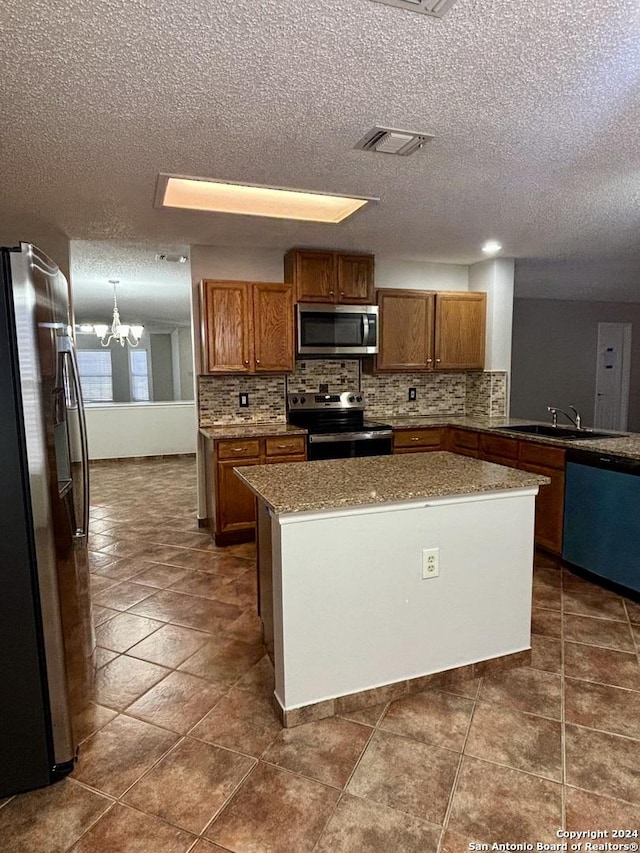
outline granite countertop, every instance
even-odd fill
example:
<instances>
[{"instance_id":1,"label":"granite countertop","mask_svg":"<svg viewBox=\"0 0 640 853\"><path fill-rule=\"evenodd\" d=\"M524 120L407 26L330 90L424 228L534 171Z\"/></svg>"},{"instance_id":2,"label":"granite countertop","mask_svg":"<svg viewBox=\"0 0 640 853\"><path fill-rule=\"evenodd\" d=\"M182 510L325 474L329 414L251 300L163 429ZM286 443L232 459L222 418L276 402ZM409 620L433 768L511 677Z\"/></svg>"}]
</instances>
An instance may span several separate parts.
<instances>
[{"instance_id":1,"label":"granite countertop","mask_svg":"<svg viewBox=\"0 0 640 853\"><path fill-rule=\"evenodd\" d=\"M496 428L536 423L544 423L533 420L503 417L459 416L435 415L437 416L404 415L388 417L367 417L368 421L388 424L395 430L418 428L457 426L538 443L569 449L573 448L607 453L625 458L640 459L640 433L622 434L618 437L592 439L587 436L583 439L566 440L536 435L532 435ZM229 439L258 438L267 436L306 435L307 430L282 423L247 423L220 425L200 428L200 432L206 439Z\"/></svg>"},{"instance_id":2,"label":"granite countertop","mask_svg":"<svg viewBox=\"0 0 640 853\"><path fill-rule=\"evenodd\" d=\"M241 424L218 425L200 428L200 433L206 438L215 440L222 439L232 439L255 438L274 436L307 435L307 430L282 423L258 423L249 422Z\"/></svg>"},{"instance_id":3,"label":"granite countertop","mask_svg":"<svg viewBox=\"0 0 640 853\"><path fill-rule=\"evenodd\" d=\"M386 456L249 466L235 469L236 475L277 514L345 508L514 489L529 488L550 482L549 478L445 452L430 452Z\"/></svg>"},{"instance_id":4,"label":"granite countertop","mask_svg":"<svg viewBox=\"0 0 640 853\"><path fill-rule=\"evenodd\" d=\"M576 439L568 440L516 432L496 428L536 423L551 424L530 419L499 417L494 418L475 416L399 416L381 419L396 429L455 426L466 427L472 429L527 441L532 441L566 449L572 448L597 452L606 452L613 455L633 459L640 459L640 433L622 434L618 437L611 437L596 439L589 438L587 432L584 439Z\"/></svg>"}]
</instances>

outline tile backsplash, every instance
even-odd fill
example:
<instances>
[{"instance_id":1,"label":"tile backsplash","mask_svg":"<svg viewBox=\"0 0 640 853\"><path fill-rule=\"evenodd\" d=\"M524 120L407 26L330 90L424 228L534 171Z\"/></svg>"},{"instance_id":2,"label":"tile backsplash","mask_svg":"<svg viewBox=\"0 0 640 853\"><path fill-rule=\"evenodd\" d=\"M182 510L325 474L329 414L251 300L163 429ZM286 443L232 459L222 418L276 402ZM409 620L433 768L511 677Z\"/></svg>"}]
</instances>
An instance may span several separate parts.
<instances>
[{"instance_id":1,"label":"tile backsplash","mask_svg":"<svg viewBox=\"0 0 640 853\"><path fill-rule=\"evenodd\" d=\"M367 403L367 412L368 416L387 417L395 415L410 416L447 415L459 416L465 414L466 386L465 373L441 373L415 373L362 375L362 387ZM408 390L411 386L416 389L416 400L408 402Z\"/></svg>"},{"instance_id":2,"label":"tile backsplash","mask_svg":"<svg viewBox=\"0 0 640 853\"><path fill-rule=\"evenodd\" d=\"M319 392L321 384L327 384L329 392L340 392L348 390L357 390L360 386L360 361L356 359L307 359L296 361L294 373L287 377L287 392Z\"/></svg>"},{"instance_id":3,"label":"tile backsplash","mask_svg":"<svg viewBox=\"0 0 640 853\"><path fill-rule=\"evenodd\" d=\"M286 423L285 398L285 376L266 376L242 375L240 376L199 376L198 388L199 426L206 427L236 423ZM249 406L244 409L239 406L239 393L248 393Z\"/></svg>"},{"instance_id":4,"label":"tile backsplash","mask_svg":"<svg viewBox=\"0 0 640 853\"><path fill-rule=\"evenodd\" d=\"M507 416L507 373L500 371L466 373L466 415L497 417Z\"/></svg>"},{"instance_id":5,"label":"tile backsplash","mask_svg":"<svg viewBox=\"0 0 640 853\"><path fill-rule=\"evenodd\" d=\"M319 392L321 384L327 384L329 393L357 389L364 391L367 402L366 414L371 417L448 415L505 416L507 408L507 374L501 371L477 372L377 374L373 375L361 373L359 359L307 359L296 362L295 371L289 376L199 376L199 423L201 427L238 423L286 423L286 392ZM249 394L249 405L246 409L239 406L239 393ZM408 401L408 390L411 386L416 389L416 401Z\"/></svg>"}]
</instances>

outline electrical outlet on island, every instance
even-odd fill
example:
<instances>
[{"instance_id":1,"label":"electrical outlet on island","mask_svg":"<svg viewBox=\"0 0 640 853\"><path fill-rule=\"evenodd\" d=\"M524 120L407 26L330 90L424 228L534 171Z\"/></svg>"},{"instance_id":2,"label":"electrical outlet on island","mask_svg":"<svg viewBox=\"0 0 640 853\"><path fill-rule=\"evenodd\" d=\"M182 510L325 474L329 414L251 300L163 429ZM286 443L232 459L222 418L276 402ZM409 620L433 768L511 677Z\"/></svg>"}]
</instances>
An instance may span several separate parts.
<instances>
[{"instance_id":1,"label":"electrical outlet on island","mask_svg":"<svg viewBox=\"0 0 640 853\"><path fill-rule=\"evenodd\" d=\"M439 548L422 549L422 578L425 579L431 578L439 576Z\"/></svg>"},{"instance_id":2,"label":"electrical outlet on island","mask_svg":"<svg viewBox=\"0 0 640 853\"><path fill-rule=\"evenodd\" d=\"M417 400L417 391L416 387L409 387L408 392L408 401L412 402Z\"/></svg>"},{"instance_id":3,"label":"electrical outlet on island","mask_svg":"<svg viewBox=\"0 0 640 853\"><path fill-rule=\"evenodd\" d=\"M240 392L239 395L239 406L242 408L249 408L249 394L246 392Z\"/></svg>"}]
</instances>

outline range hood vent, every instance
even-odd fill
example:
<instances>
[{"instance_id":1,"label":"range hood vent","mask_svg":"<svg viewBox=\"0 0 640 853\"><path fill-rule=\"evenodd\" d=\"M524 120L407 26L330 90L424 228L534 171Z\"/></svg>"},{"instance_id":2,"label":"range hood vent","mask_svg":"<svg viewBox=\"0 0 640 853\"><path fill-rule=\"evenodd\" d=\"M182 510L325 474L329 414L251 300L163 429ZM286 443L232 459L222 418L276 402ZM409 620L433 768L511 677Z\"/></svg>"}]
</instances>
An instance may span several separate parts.
<instances>
[{"instance_id":1,"label":"range hood vent","mask_svg":"<svg viewBox=\"0 0 640 853\"><path fill-rule=\"evenodd\" d=\"M441 18L454 4L457 0L374 0L374 2L378 2L393 6L407 10L422 13Z\"/></svg>"},{"instance_id":2,"label":"range hood vent","mask_svg":"<svg viewBox=\"0 0 640 853\"><path fill-rule=\"evenodd\" d=\"M376 126L365 135L354 147L362 150L406 156L421 148L427 142L435 138L430 134L380 127Z\"/></svg>"}]
</instances>

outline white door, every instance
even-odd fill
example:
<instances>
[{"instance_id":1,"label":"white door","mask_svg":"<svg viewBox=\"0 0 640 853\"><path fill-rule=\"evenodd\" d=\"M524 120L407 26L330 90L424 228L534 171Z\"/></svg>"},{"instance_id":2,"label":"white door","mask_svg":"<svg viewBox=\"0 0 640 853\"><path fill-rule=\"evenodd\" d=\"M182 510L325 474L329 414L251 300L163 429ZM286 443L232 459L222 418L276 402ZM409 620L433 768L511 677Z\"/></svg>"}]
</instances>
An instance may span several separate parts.
<instances>
[{"instance_id":1,"label":"white door","mask_svg":"<svg viewBox=\"0 0 640 853\"><path fill-rule=\"evenodd\" d=\"M630 372L631 335L632 327L630 323L603 323L598 324L596 387L594 426L601 429L626 430L627 424Z\"/></svg>"}]
</instances>

